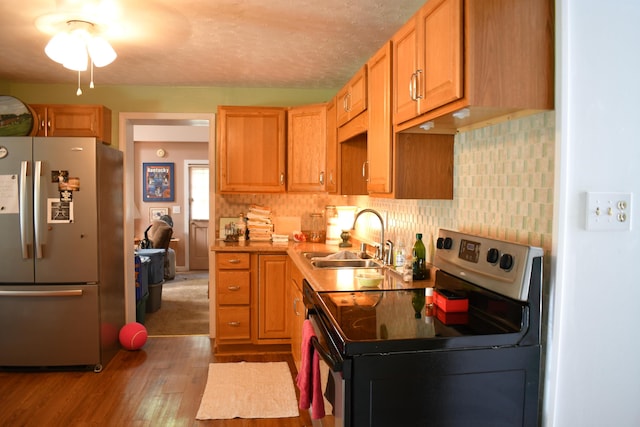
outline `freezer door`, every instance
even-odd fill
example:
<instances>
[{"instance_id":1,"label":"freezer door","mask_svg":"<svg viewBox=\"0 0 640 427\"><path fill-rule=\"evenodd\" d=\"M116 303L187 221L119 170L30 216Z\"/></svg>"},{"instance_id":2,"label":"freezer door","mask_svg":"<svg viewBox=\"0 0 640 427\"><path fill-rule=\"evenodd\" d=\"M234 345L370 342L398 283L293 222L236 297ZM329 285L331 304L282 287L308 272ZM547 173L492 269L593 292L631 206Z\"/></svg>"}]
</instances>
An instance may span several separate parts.
<instances>
[{"instance_id":1,"label":"freezer door","mask_svg":"<svg viewBox=\"0 0 640 427\"><path fill-rule=\"evenodd\" d=\"M84 365L98 368L101 362L100 348L101 342L100 317L98 307L98 285L77 285L13 286L0 286L0 366L67 366ZM117 336L116 328L104 326L102 331Z\"/></svg>"},{"instance_id":2,"label":"freezer door","mask_svg":"<svg viewBox=\"0 0 640 427\"><path fill-rule=\"evenodd\" d=\"M32 157L32 137L2 137L0 141L0 236L0 283L34 283L34 271L32 191L32 183L33 165L31 161Z\"/></svg>"},{"instance_id":3,"label":"freezer door","mask_svg":"<svg viewBox=\"0 0 640 427\"><path fill-rule=\"evenodd\" d=\"M35 279L36 283L81 283L98 282L98 257L97 168L97 141L93 138L34 138L34 201Z\"/></svg>"}]
</instances>

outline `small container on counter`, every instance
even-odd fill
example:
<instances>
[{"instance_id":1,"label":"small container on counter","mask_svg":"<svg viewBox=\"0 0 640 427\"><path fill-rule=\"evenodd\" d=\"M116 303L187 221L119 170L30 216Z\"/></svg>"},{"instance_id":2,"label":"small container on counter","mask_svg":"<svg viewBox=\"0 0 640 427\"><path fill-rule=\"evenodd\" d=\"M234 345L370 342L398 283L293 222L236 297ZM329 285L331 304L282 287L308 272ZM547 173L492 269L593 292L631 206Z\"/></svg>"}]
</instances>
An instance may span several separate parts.
<instances>
[{"instance_id":1,"label":"small container on counter","mask_svg":"<svg viewBox=\"0 0 640 427\"><path fill-rule=\"evenodd\" d=\"M309 234L309 241L315 243L324 242L325 226L322 213L310 213L311 221L311 228Z\"/></svg>"}]
</instances>

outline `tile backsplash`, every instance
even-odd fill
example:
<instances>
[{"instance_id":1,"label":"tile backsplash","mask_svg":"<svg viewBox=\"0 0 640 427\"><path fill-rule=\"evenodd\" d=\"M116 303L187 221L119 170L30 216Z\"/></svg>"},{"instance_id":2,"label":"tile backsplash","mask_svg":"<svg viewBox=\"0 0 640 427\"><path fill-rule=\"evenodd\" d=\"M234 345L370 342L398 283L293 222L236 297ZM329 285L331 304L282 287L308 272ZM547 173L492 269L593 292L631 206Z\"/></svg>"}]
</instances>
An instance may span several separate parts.
<instances>
[{"instance_id":1,"label":"tile backsplash","mask_svg":"<svg viewBox=\"0 0 640 427\"><path fill-rule=\"evenodd\" d=\"M399 200L376 198L365 196L295 195L216 195L216 217L236 216L252 203L270 206L275 216L301 216L303 230L310 227L309 215L313 212L322 212L326 204L343 205L354 205L360 208L370 207L379 211L385 219L385 238L396 241L401 238L407 246L412 245L417 232L423 233L426 246L440 228L448 228L495 238L543 247L548 255L551 248L553 209L555 112L549 111L457 134L454 147L454 200ZM379 236L375 220L369 228L366 221L364 229L359 226L358 231L365 239L378 242Z\"/></svg>"}]
</instances>

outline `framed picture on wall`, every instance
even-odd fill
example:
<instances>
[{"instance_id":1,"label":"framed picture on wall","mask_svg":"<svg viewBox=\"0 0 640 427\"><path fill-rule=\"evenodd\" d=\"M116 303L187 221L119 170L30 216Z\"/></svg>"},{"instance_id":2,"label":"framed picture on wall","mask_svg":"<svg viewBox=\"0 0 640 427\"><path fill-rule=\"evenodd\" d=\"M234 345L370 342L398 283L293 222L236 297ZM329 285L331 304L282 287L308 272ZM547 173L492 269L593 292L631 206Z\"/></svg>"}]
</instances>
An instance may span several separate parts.
<instances>
[{"instance_id":1,"label":"framed picture on wall","mask_svg":"<svg viewBox=\"0 0 640 427\"><path fill-rule=\"evenodd\" d=\"M149 222L151 222L154 220L159 220L162 216L170 214L169 213L169 208L167 207L152 207L154 208L149 208Z\"/></svg>"},{"instance_id":2,"label":"framed picture on wall","mask_svg":"<svg viewBox=\"0 0 640 427\"><path fill-rule=\"evenodd\" d=\"M175 194L174 189L174 163L143 163L143 201L148 202L174 201Z\"/></svg>"}]
</instances>

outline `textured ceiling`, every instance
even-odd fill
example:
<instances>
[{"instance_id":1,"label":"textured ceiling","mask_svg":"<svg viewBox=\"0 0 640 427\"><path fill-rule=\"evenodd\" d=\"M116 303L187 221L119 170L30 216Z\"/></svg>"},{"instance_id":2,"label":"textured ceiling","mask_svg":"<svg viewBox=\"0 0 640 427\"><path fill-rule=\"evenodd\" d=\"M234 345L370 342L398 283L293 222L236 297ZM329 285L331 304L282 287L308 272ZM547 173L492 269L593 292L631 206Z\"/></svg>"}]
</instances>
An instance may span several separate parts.
<instances>
[{"instance_id":1,"label":"textured ceiling","mask_svg":"<svg viewBox=\"0 0 640 427\"><path fill-rule=\"evenodd\" d=\"M118 12L115 23L106 34L119 56L113 64L95 70L96 85L148 85L315 88L336 88L342 86L366 60L410 18L426 0L128 0L105 0L116 4ZM42 16L73 8L82 0L25 0L18 2L2 0L0 4L0 80L29 83L74 83L78 75L45 57L44 48L51 36L36 29L35 21ZM86 83L88 73L82 73Z\"/></svg>"}]
</instances>

